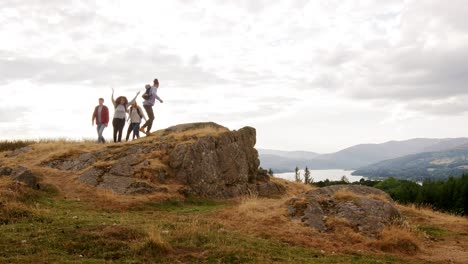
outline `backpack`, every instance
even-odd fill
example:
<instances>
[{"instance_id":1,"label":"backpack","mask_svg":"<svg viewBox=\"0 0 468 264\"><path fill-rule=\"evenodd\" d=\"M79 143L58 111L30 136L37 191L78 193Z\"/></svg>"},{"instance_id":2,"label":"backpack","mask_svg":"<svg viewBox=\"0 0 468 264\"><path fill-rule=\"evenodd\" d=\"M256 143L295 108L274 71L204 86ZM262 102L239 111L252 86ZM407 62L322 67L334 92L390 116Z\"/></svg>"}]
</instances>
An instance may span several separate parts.
<instances>
[{"instance_id":1,"label":"backpack","mask_svg":"<svg viewBox=\"0 0 468 264\"><path fill-rule=\"evenodd\" d=\"M142 117L143 119L143 116L140 111L139 107L135 108L137 109L137 112L141 119ZM130 112L131 114L133 110L133 106L131 106L130 108Z\"/></svg>"},{"instance_id":2,"label":"backpack","mask_svg":"<svg viewBox=\"0 0 468 264\"><path fill-rule=\"evenodd\" d=\"M142 98L146 100L150 98L151 90L152 87L150 85L147 89L146 87L146 90L144 94L143 93Z\"/></svg>"}]
</instances>

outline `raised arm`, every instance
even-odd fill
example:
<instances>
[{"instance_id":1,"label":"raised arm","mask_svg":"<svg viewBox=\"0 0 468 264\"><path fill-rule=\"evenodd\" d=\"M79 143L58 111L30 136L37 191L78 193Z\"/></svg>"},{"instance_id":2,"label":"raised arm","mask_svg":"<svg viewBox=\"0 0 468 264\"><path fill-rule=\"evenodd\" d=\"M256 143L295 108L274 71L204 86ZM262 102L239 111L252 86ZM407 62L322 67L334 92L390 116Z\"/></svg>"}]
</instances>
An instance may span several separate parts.
<instances>
[{"instance_id":1,"label":"raised arm","mask_svg":"<svg viewBox=\"0 0 468 264\"><path fill-rule=\"evenodd\" d=\"M111 99L114 106L115 107L116 107L116 103L114 97L114 88L112 88L112 95Z\"/></svg>"},{"instance_id":2,"label":"raised arm","mask_svg":"<svg viewBox=\"0 0 468 264\"><path fill-rule=\"evenodd\" d=\"M140 91L138 91L136 95L128 104L128 105L132 105L136 100L136 99L140 93Z\"/></svg>"}]
</instances>

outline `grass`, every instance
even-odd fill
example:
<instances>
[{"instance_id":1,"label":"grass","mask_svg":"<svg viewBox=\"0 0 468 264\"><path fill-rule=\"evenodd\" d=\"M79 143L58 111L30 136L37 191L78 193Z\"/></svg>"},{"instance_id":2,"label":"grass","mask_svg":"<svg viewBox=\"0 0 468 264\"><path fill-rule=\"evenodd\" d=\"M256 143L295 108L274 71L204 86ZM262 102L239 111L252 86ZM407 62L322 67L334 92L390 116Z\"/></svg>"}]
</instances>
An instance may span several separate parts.
<instances>
[{"instance_id":1,"label":"grass","mask_svg":"<svg viewBox=\"0 0 468 264\"><path fill-rule=\"evenodd\" d=\"M453 243L466 241L466 219L414 208L400 206L399 209L421 227L417 228L395 227L376 239L370 239L352 230L346 222L339 218L327 218L327 225L332 231L325 233L318 232L300 222L291 221L287 214L287 203L289 199L314 188L308 185L294 183L275 178L270 180L283 184L287 191L285 197L278 199L263 199L255 197L247 197L226 201L182 197L178 191L183 186L172 180L169 172L165 183L160 183L156 173L166 169L167 161L159 163L152 160L167 158L166 153L157 151L150 153L151 165L139 177L168 188L168 192L134 196L119 194L76 183L77 172L61 171L39 165L53 157L61 157L105 149L110 157L99 160L97 166L109 166L114 162L111 158L128 145L142 143L159 144L163 130L150 137L123 144L97 144L85 141L51 140L32 145L31 150L14 158L0 159L3 166L25 165L41 177L41 190L33 190L14 182L8 177L0 177L0 263L403 263L417 263L435 260L442 262L447 259L452 259L453 253L428 255L435 249L446 250L443 246L435 247L436 240L427 240L421 245L418 237L421 233L436 234L441 228L457 235L443 236L444 240L453 238ZM195 132L180 134L178 139L166 139L172 148L176 142L193 140L194 136L214 135L222 131L201 129ZM340 199L355 200L354 195L342 191ZM415 246L423 248L428 245L432 246L431 252L418 251ZM371 197L378 200L385 197Z\"/></svg>"},{"instance_id":2,"label":"grass","mask_svg":"<svg viewBox=\"0 0 468 264\"><path fill-rule=\"evenodd\" d=\"M15 140L11 141L5 140L7 141L0 141L0 152L7 151L11 151L28 146L35 143L34 141L26 140L27 141L19 140Z\"/></svg>"},{"instance_id":3,"label":"grass","mask_svg":"<svg viewBox=\"0 0 468 264\"><path fill-rule=\"evenodd\" d=\"M168 263L180 262L185 263L399 263L402 259L389 255L350 254L322 252L318 249L289 243L275 237L260 237L251 232L231 228L216 217L220 212L240 207L244 217L255 217L265 220L271 216L270 208L276 203L252 198L237 203L191 198L185 201L170 200L159 203L146 203L139 207L122 210L103 210L88 203L61 197L54 188L49 187L39 191L21 189L22 195L15 195L8 198L2 197L4 203L21 205L19 209L29 212L14 220L0 225L0 263L36 263L55 262L66 263L75 262L98 263L110 262L117 263L145 263L149 262ZM256 214L255 206L260 206L261 214ZM260 205L265 202L266 206ZM4 182L3 187L8 184Z\"/></svg>"},{"instance_id":4,"label":"grass","mask_svg":"<svg viewBox=\"0 0 468 264\"><path fill-rule=\"evenodd\" d=\"M413 233L408 230L398 227L392 226L384 229L381 235L381 239L374 241L369 242L369 246L386 252L395 253L402 253L408 255L413 255L419 252L421 247L420 243Z\"/></svg>"},{"instance_id":5,"label":"grass","mask_svg":"<svg viewBox=\"0 0 468 264\"><path fill-rule=\"evenodd\" d=\"M449 236L454 233L453 232L436 227L432 226L424 225L417 225L417 228L432 238L442 238L448 236Z\"/></svg>"},{"instance_id":6,"label":"grass","mask_svg":"<svg viewBox=\"0 0 468 264\"><path fill-rule=\"evenodd\" d=\"M352 201L358 199L360 196L357 194L345 188L339 190L334 193L334 198L339 201Z\"/></svg>"}]
</instances>

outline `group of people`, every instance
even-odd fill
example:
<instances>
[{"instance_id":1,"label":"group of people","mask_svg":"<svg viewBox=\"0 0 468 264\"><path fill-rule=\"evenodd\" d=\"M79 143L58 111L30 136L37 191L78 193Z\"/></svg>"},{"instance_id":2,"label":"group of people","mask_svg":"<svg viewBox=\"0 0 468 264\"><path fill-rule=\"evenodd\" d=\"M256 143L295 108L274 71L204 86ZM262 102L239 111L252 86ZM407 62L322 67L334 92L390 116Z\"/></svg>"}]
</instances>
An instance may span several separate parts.
<instances>
[{"instance_id":1,"label":"group of people","mask_svg":"<svg viewBox=\"0 0 468 264\"><path fill-rule=\"evenodd\" d=\"M143 107L148 115L147 119L141 107L137 104L136 100L140 92L129 102L125 96L119 96L115 101L114 96L114 89L112 89L112 95L111 99L114 106L114 116L112 121L113 129L113 138L114 142L121 142L123 130L127 121L130 121L126 136L126 141L128 141L132 132L133 134L132 140L140 137L139 132L145 133L147 136L150 132L155 118L153 108L157 100L163 104L163 100L156 94L159 87L159 83L158 79L154 79L153 86L149 85L144 86L146 90L143 96ZM99 105L95 107L92 117L92 125L97 124L98 143L105 143L105 140L103 136L104 129L108 126L109 120L109 111L108 107L104 105L104 99L99 97ZM143 118L146 121L143 126L139 127Z\"/></svg>"}]
</instances>

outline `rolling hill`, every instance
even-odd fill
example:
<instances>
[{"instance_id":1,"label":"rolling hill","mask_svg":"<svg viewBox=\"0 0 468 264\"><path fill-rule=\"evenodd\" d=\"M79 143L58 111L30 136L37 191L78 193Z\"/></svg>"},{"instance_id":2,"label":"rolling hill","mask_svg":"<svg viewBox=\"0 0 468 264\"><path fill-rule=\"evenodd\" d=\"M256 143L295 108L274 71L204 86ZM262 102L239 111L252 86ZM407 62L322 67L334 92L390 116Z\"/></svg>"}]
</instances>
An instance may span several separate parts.
<instances>
[{"instance_id":1,"label":"rolling hill","mask_svg":"<svg viewBox=\"0 0 468 264\"><path fill-rule=\"evenodd\" d=\"M420 181L426 179L444 179L450 176L458 176L464 173L468 173L468 146L463 146L448 150L435 152L428 152L420 153L383 161L358 169L353 174L372 178L393 177L403 179L407 179Z\"/></svg>"},{"instance_id":2,"label":"rolling hill","mask_svg":"<svg viewBox=\"0 0 468 264\"><path fill-rule=\"evenodd\" d=\"M334 153L321 155L313 152L295 151L291 152L285 151L263 150L259 150L261 166L265 168L270 168L277 172L293 171L296 166L303 167L307 166L312 169L355 169L367 166L382 161L419 153L430 152L434 152L452 149L458 146L468 144L468 138L453 138L439 139L418 138L402 141L391 141L380 144L361 144L350 147Z\"/></svg>"}]
</instances>

